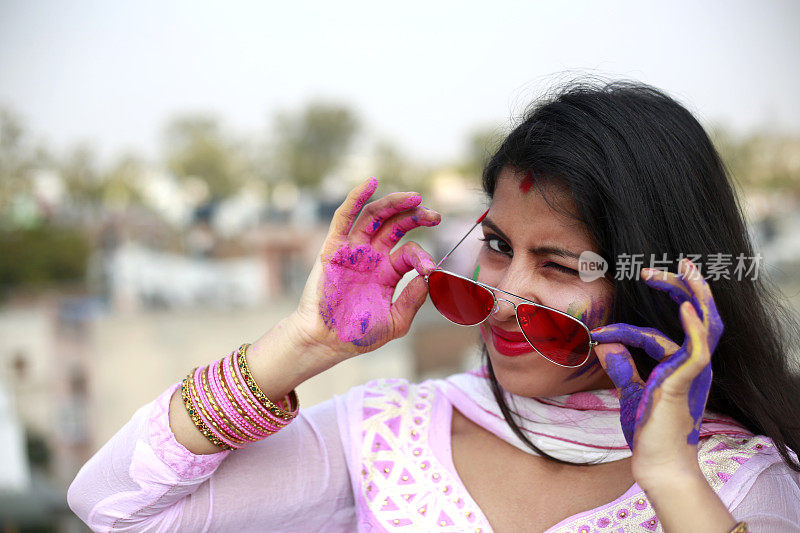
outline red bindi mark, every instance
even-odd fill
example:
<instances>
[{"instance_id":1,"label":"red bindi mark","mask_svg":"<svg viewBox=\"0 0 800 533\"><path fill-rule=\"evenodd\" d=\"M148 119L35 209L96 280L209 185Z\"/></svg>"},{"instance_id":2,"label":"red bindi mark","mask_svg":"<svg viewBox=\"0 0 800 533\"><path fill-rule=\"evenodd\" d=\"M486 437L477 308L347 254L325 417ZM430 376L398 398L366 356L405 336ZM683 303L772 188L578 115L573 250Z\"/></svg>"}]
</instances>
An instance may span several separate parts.
<instances>
[{"instance_id":1,"label":"red bindi mark","mask_svg":"<svg viewBox=\"0 0 800 533\"><path fill-rule=\"evenodd\" d=\"M520 190L524 193L528 193L528 192L533 184L533 177L531 172L528 172L522 180L520 184Z\"/></svg>"}]
</instances>

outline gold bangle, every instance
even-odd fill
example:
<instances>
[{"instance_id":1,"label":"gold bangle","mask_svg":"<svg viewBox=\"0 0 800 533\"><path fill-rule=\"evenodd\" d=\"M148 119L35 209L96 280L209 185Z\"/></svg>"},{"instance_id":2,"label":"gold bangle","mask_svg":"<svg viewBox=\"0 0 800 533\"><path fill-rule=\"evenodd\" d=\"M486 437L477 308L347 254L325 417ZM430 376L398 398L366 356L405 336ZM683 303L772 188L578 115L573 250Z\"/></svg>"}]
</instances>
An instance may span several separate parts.
<instances>
[{"instance_id":1,"label":"gold bangle","mask_svg":"<svg viewBox=\"0 0 800 533\"><path fill-rule=\"evenodd\" d=\"M294 389L288 393L284 399L289 405L290 412L283 410L266 397L256 383L249 370L246 359L246 353L250 344L246 343L241 345L238 351L238 360L240 369L246 385L251 390L253 394L263 405L267 409L277 416L284 420L289 421L296 417L299 407L299 400Z\"/></svg>"},{"instance_id":2,"label":"gold bangle","mask_svg":"<svg viewBox=\"0 0 800 533\"><path fill-rule=\"evenodd\" d=\"M201 384L212 408L221 420L224 427L218 428L231 440L237 444L243 444L254 441L241 433L219 406L211 390L208 376L209 366L205 366L200 372Z\"/></svg>"},{"instance_id":3,"label":"gold bangle","mask_svg":"<svg viewBox=\"0 0 800 533\"><path fill-rule=\"evenodd\" d=\"M748 533L749 530L746 522L742 521L739 521L729 533Z\"/></svg>"},{"instance_id":4,"label":"gold bangle","mask_svg":"<svg viewBox=\"0 0 800 533\"><path fill-rule=\"evenodd\" d=\"M216 422L207 411L197 391L195 380L193 378L188 381L189 392L199 410L199 415L209 424L218 431L220 435L227 436L227 433L221 430ZM238 446L239 443L229 437L226 438ZM218 437L221 442L222 438Z\"/></svg>"},{"instance_id":5,"label":"gold bangle","mask_svg":"<svg viewBox=\"0 0 800 533\"><path fill-rule=\"evenodd\" d=\"M240 394L255 412L262 416L267 422L275 426L277 430L273 430L273 433L278 430L284 427L289 423L284 420L276 417L270 416L265 410L264 406L252 399L251 395L246 391L239 378L236 368L236 358L232 357L229 360L230 369L236 387Z\"/></svg>"},{"instance_id":6,"label":"gold bangle","mask_svg":"<svg viewBox=\"0 0 800 533\"><path fill-rule=\"evenodd\" d=\"M189 395L187 381L191 379L195 371L192 371L183 381L181 385L181 395L186 409L192 421L199 431L213 444L225 450L231 450L232 448L222 441L215 435L211 432L195 410Z\"/></svg>"}]
</instances>

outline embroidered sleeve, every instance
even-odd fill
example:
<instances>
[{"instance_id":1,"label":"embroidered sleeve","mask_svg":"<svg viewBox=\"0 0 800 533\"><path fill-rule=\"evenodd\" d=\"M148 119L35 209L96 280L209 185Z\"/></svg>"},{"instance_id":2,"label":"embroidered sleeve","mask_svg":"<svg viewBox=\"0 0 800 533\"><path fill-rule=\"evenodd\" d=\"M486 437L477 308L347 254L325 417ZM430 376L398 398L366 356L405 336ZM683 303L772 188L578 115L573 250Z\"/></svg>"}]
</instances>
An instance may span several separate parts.
<instances>
[{"instance_id":1,"label":"embroidered sleeve","mask_svg":"<svg viewBox=\"0 0 800 533\"><path fill-rule=\"evenodd\" d=\"M139 409L130 421L85 464L69 488L68 501L71 508L94 531L146 530L199 532L206 531L246 531L254 527L266 531L352 531L355 521L353 498L337 422L335 401L331 400L303 410L292 423L280 432L241 450L200 456L192 454L176 441L169 427L168 412L173 386L155 401Z\"/></svg>"}]
</instances>

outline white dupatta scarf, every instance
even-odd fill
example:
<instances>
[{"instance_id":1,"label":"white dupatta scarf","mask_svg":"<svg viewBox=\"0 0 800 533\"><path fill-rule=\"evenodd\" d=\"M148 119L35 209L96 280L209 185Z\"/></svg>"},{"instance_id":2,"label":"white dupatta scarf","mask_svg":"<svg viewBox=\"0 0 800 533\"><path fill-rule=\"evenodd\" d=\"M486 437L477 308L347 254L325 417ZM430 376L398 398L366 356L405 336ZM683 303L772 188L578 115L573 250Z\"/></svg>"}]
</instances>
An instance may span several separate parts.
<instances>
[{"instance_id":1,"label":"white dupatta scarf","mask_svg":"<svg viewBox=\"0 0 800 533\"><path fill-rule=\"evenodd\" d=\"M505 399L515 416L515 420L529 440L546 453L558 459L573 462L612 462L632 456L623 435L619 419L620 404L617 391L613 389L601 389L548 398L527 398L505 392ZM491 390L486 366L475 370L451 376L438 382L440 390L453 406L468 418L507 442L528 453L534 454L533 450L513 432L504 418ZM750 432L729 417L712 413L707 410L704 415L700 434L701 438L721 433L733 436L752 436Z\"/></svg>"}]
</instances>

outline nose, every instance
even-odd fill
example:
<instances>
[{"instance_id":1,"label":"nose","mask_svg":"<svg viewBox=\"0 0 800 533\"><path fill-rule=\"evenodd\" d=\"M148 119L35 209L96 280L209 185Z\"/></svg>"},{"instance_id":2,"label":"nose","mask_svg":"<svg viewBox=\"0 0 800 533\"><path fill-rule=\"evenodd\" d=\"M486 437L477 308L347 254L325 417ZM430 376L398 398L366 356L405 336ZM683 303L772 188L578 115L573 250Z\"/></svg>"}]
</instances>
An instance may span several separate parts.
<instances>
[{"instance_id":1,"label":"nose","mask_svg":"<svg viewBox=\"0 0 800 533\"><path fill-rule=\"evenodd\" d=\"M504 293L495 292L496 297L494 306L490 314L497 322L503 322L515 319L515 306L510 300L506 299Z\"/></svg>"},{"instance_id":2,"label":"nose","mask_svg":"<svg viewBox=\"0 0 800 533\"><path fill-rule=\"evenodd\" d=\"M497 289L493 291L495 298L495 304L491 313L492 320L498 323L506 322L506 327L513 327L511 323L516 324L516 305L522 304L521 297L539 304L538 291L534 290L536 284L531 275L529 264L515 257L499 276L486 281Z\"/></svg>"}]
</instances>

